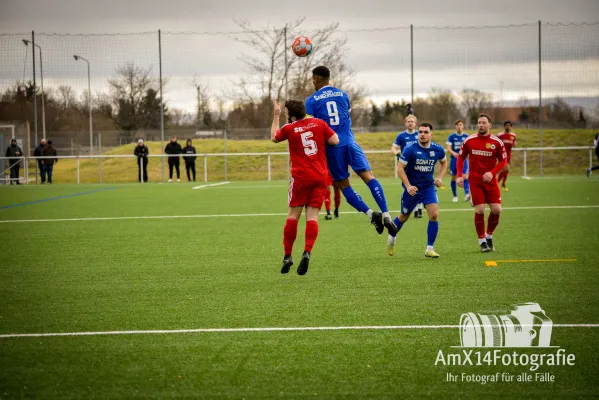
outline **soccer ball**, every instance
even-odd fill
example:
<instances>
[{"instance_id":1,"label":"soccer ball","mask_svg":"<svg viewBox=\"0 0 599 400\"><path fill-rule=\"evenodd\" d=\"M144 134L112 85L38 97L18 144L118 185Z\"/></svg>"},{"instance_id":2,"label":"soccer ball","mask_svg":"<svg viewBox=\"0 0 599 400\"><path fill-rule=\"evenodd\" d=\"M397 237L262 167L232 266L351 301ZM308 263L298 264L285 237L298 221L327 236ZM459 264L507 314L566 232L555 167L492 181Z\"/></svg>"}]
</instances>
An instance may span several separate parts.
<instances>
[{"instance_id":1,"label":"soccer ball","mask_svg":"<svg viewBox=\"0 0 599 400\"><path fill-rule=\"evenodd\" d=\"M308 56L312 52L313 46L311 40L307 37L303 36L299 36L295 38L295 39L292 45L292 49L295 55L299 57L304 57Z\"/></svg>"}]
</instances>

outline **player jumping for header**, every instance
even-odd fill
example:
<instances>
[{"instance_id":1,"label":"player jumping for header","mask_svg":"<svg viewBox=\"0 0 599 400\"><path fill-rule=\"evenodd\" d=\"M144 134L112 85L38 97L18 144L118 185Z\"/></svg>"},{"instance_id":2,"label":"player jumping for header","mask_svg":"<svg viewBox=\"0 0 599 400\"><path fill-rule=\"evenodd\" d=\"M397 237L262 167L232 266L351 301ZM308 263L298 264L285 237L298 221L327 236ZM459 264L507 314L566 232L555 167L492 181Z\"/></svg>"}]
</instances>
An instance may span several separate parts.
<instances>
[{"instance_id":1,"label":"player jumping for header","mask_svg":"<svg viewBox=\"0 0 599 400\"><path fill-rule=\"evenodd\" d=\"M404 190L401 201L401 213L394 221L399 231L417 205L423 203L429 217L429 222L427 230L428 239L425 257L438 258L439 256L434 250L434 245L438 232L438 198L435 187L441 187L444 174L447 168L447 162L445 152L442 146L432 142L433 128L430 123L421 123L418 129L418 142L406 147L402 152L397 167L398 175L403 182ZM388 254L392 256L395 254L396 235L390 234L388 238L387 249ZM433 178L435 165L438 160L441 165L437 178Z\"/></svg>"},{"instance_id":2,"label":"player jumping for header","mask_svg":"<svg viewBox=\"0 0 599 400\"><path fill-rule=\"evenodd\" d=\"M282 108L274 99L274 115L271 130L271 140L276 143L288 140L291 165L291 178L288 195L288 216L284 229L284 258L282 264L281 273L287 274L293 264L291 253L297 235L298 221L305 206L306 212L305 246L301 261L296 272L300 275L304 275L308 270L312 249L318 235L318 216L328 190L328 175L325 150L326 144L333 146L339 143L338 135L321 120L314 118L306 118L306 112L303 102L299 100L288 100L285 104L285 111L289 123L279 129L279 116Z\"/></svg>"},{"instance_id":3,"label":"player jumping for header","mask_svg":"<svg viewBox=\"0 0 599 400\"><path fill-rule=\"evenodd\" d=\"M478 133L471 135L464 141L460 150L457 165L458 178L457 182L458 186L463 187L464 183L462 172L465 159L469 156L470 170L471 201L475 208L475 226L479 241L481 252L495 251L492 235L498 224L501 211L501 194L496 176L506 166L507 156L503 142L498 138L490 133L491 125L491 118L485 114L480 114L478 120ZM490 210L487 227L485 235L485 203L489 204Z\"/></svg>"},{"instance_id":4,"label":"player jumping for header","mask_svg":"<svg viewBox=\"0 0 599 400\"><path fill-rule=\"evenodd\" d=\"M351 108L349 96L340 89L330 86L330 70L324 66L320 66L313 69L312 81L316 92L306 99L306 113L326 122L339 135L339 145L332 147L328 146L326 150L328 167L334 180L349 204L357 210L367 215L380 235L386 227L390 234L395 234L397 229L393 222L389 213L383 189L378 180L374 177L367 159L361 148L355 141L351 126L350 112ZM350 186L348 166L354 170L368 186L382 212L374 211L363 201L361 196Z\"/></svg>"}]
</instances>

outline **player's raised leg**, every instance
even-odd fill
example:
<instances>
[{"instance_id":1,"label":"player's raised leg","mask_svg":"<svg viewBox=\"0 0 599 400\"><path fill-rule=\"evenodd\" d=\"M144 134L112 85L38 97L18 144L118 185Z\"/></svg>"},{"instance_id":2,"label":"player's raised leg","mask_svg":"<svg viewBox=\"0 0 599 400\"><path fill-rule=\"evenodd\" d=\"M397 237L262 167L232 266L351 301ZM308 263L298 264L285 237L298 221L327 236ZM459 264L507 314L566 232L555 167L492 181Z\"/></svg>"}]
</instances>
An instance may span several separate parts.
<instances>
[{"instance_id":1,"label":"player's raised leg","mask_svg":"<svg viewBox=\"0 0 599 400\"><path fill-rule=\"evenodd\" d=\"M341 147L327 147L327 161L330 172L337 186L343 194L346 200L352 207L368 216L379 234L383 233L384 227L382 213L377 211L373 211L363 200L361 196L353 189L350 183L348 167L350 163L350 153L349 146Z\"/></svg>"},{"instance_id":2,"label":"player's raised leg","mask_svg":"<svg viewBox=\"0 0 599 400\"><path fill-rule=\"evenodd\" d=\"M375 177L371 169L368 161L360 146L356 143L349 146L349 159L351 168L356 172L368 187L382 213L383 224L390 234L392 233L396 233L396 228L392 221L391 217L388 211L388 207L383 188L379 181Z\"/></svg>"}]
</instances>

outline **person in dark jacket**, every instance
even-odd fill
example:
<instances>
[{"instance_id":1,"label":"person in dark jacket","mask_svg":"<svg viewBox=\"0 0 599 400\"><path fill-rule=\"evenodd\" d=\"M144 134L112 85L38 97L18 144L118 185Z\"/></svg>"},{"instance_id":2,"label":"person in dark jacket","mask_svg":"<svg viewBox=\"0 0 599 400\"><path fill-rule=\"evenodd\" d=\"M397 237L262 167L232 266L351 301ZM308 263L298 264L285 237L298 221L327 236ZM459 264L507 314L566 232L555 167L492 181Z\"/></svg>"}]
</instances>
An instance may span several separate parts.
<instances>
[{"instance_id":1,"label":"person in dark jacket","mask_svg":"<svg viewBox=\"0 0 599 400\"><path fill-rule=\"evenodd\" d=\"M46 144L46 139L41 139L40 143L35 149L33 155L35 157L41 157L43 149L46 147L47 143ZM43 174L43 160L37 158L37 162L39 173L41 176L41 184L45 183L45 174Z\"/></svg>"},{"instance_id":2,"label":"person in dark jacket","mask_svg":"<svg viewBox=\"0 0 599 400\"><path fill-rule=\"evenodd\" d=\"M10 145L6 151L5 157L9 158L10 178L10 185L15 184L19 185L20 183L19 181L20 159L23 155L22 149L17 145L17 141L13 138Z\"/></svg>"},{"instance_id":3,"label":"person in dark jacket","mask_svg":"<svg viewBox=\"0 0 599 400\"><path fill-rule=\"evenodd\" d=\"M141 184L142 180L143 175L143 182L148 182L148 177L147 170L149 150L147 146L144 143L142 139L139 139L136 148L135 146L134 154L137 158L138 172L138 180Z\"/></svg>"},{"instance_id":4,"label":"person in dark jacket","mask_svg":"<svg viewBox=\"0 0 599 400\"><path fill-rule=\"evenodd\" d=\"M47 180L48 184L52 184L52 178L53 168L54 164L58 162L57 153L56 149L54 148L51 140L49 140L46 147L42 151L42 157L54 157L52 158L42 158L43 165L42 176L42 180L45 180L45 174L47 176Z\"/></svg>"},{"instance_id":5,"label":"person in dark jacket","mask_svg":"<svg viewBox=\"0 0 599 400\"><path fill-rule=\"evenodd\" d=\"M169 178L168 182L172 182L173 172L173 166L176 170L177 176L177 182L180 182L180 154L182 154L182 149L175 136L172 136L170 141L165 148L165 153L172 156L168 156L169 174Z\"/></svg>"},{"instance_id":6,"label":"person in dark jacket","mask_svg":"<svg viewBox=\"0 0 599 400\"><path fill-rule=\"evenodd\" d=\"M187 139L186 146L183 150L183 154L188 155L184 159L185 163L187 176L189 181L193 181L190 176L190 170L192 173L194 183L196 180L196 170L195 163L198 156L189 156L192 154L196 155L196 149L192 145L192 139Z\"/></svg>"}]
</instances>

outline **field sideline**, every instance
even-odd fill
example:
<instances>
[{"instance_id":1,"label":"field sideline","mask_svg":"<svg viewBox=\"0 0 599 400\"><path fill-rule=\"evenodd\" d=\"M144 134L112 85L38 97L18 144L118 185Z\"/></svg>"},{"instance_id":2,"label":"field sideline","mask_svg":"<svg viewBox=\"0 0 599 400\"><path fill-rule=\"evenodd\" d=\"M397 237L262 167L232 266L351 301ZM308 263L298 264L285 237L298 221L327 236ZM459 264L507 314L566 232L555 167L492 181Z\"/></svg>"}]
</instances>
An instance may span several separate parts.
<instances>
[{"instance_id":1,"label":"field sideline","mask_svg":"<svg viewBox=\"0 0 599 400\"><path fill-rule=\"evenodd\" d=\"M398 236L397 254L390 258L385 251L386 235L377 235L367 218L350 210L343 200L340 220L320 221L320 232L307 276L295 274L304 241L302 221L294 250L295 265L287 276L279 273L282 250L282 229L286 214L287 182L236 182L192 190L203 183L23 186L0 187L0 230L2 257L0 280L0 397L112 398L117 397L271 398L510 397L599 397L598 369L599 309L597 305L599 244L599 182L594 178L567 176L526 180L511 175L509 192L503 194L504 208L495 238L497 253L479 254L470 206L466 202L452 203L448 179L440 192L440 233L435 247L441 259L424 259L427 220L409 220ZM522 354L555 353L557 348L576 356L574 365L540 366L538 370L512 365L443 365L438 362L439 352L450 353L460 344L459 321L463 313L504 314L519 302L538 302L552 322L551 349L524 349ZM470 382L468 376L490 376L499 373L532 375L531 382ZM381 180L391 209L398 210L401 190L398 180ZM356 188L368 204L375 204L365 185L355 182ZM460 378L450 382L448 372Z\"/></svg>"}]
</instances>

